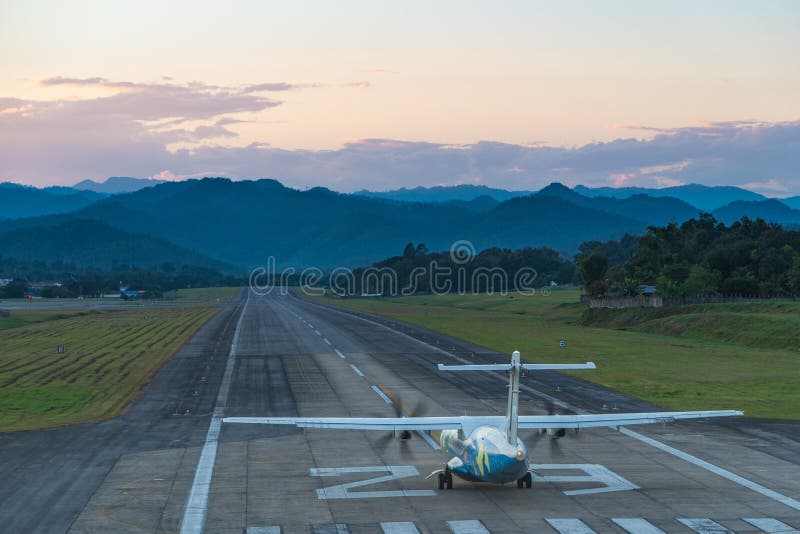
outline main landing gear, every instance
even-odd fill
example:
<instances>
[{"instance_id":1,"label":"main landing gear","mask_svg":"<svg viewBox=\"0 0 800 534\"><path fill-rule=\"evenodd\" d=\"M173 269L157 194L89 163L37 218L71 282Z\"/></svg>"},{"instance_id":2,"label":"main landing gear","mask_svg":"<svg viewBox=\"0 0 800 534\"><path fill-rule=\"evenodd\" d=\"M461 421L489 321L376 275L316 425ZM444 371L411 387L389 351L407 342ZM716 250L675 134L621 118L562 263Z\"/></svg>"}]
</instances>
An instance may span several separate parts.
<instances>
[{"instance_id":1,"label":"main landing gear","mask_svg":"<svg viewBox=\"0 0 800 534\"><path fill-rule=\"evenodd\" d=\"M532 476L530 472L528 472L525 476L517 480L517 488L523 488L523 486L526 488L530 489L532 486Z\"/></svg>"},{"instance_id":2,"label":"main landing gear","mask_svg":"<svg viewBox=\"0 0 800 534\"><path fill-rule=\"evenodd\" d=\"M453 480L452 473L448 470L450 469L446 469L442 472L438 473L438 489L452 489L453 487Z\"/></svg>"}]
</instances>

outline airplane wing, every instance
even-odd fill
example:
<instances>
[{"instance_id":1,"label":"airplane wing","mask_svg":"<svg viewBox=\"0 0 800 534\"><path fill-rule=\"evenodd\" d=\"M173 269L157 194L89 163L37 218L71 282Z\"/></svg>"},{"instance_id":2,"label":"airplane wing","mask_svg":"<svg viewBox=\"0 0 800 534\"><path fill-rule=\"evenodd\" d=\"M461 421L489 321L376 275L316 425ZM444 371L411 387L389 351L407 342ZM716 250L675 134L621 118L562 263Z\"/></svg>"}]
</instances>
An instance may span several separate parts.
<instances>
[{"instance_id":1,"label":"airplane wing","mask_svg":"<svg viewBox=\"0 0 800 534\"><path fill-rule=\"evenodd\" d=\"M223 423L246 423L255 424L294 425L301 428L320 428L366 430L429 430L458 429L462 428L462 417L404 417L398 418L318 417L228 417L223 419ZM487 424L496 424L502 417L476 418L477 419L485 420Z\"/></svg>"},{"instance_id":2,"label":"airplane wing","mask_svg":"<svg viewBox=\"0 0 800 534\"><path fill-rule=\"evenodd\" d=\"M292 425L302 428L318 428L364 430L428 430L461 429L467 433L480 426L489 426L502 427L506 420L504 416L448 416L442 417L361 418L351 417L228 417L223 419L223 423L269 424L276 425ZM615 427L623 426L671 422L679 420L743 415L741 411L726 410L720 411L668 412L607 414L519 416L519 429L574 428Z\"/></svg>"},{"instance_id":3,"label":"airplane wing","mask_svg":"<svg viewBox=\"0 0 800 534\"><path fill-rule=\"evenodd\" d=\"M518 428L522 429L575 428L617 427L622 426L673 422L677 420L690 419L699 419L715 417L740 416L744 412L733 410L719 410L715 411L658 412L646 413L631 413L609 414L521 416L519 416Z\"/></svg>"}]
</instances>

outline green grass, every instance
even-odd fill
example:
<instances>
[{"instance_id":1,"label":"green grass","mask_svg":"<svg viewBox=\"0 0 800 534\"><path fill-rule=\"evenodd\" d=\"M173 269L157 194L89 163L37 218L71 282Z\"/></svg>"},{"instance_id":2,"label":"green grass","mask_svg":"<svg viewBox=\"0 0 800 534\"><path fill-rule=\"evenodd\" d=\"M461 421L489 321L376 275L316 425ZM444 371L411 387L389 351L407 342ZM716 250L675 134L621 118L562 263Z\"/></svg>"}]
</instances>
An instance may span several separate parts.
<instances>
[{"instance_id":1,"label":"green grass","mask_svg":"<svg viewBox=\"0 0 800 534\"><path fill-rule=\"evenodd\" d=\"M68 424L99 420L117 415L136 397L155 374L196 331L217 312L219 308L203 307L148 308L136 310L89 311L83 310L13 310L10 317L0 319L0 432L53 427ZM65 346L65 354L57 354L58 345Z\"/></svg>"},{"instance_id":2,"label":"green grass","mask_svg":"<svg viewBox=\"0 0 800 534\"><path fill-rule=\"evenodd\" d=\"M528 361L579 362L591 360L598 364L598 370L573 372L577 376L672 409L743 409L749 417L800 419L800 354L797 349L797 306L770 303L766 305L714 304L696 310L689 306L683 315L678 308L658 310L666 315L659 319L649 315L632 317L641 310L604 310L603 320L586 321L586 306L578 302L578 290L559 289L546 296L457 295L370 299L322 300L326 302L391 317L438 331L506 353L519 349ZM559 348L561 338L567 341L567 347ZM629 315L621 320L614 314ZM699 322L695 317L711 317Z\"/></svg>"},{"instance_id":3,"label":"green grass","mask_svg":"<svg viewBox=\"0 0 800 534\"><path fill-rule=\"evenodd\" d=\"M180 300L213 301L219 300L224 301L235 300L242 288L237 287L212 287L208 288L200 288L180 289L169 292L165 294L165 298L172 298Z\"/></svg>"}]
</instances>

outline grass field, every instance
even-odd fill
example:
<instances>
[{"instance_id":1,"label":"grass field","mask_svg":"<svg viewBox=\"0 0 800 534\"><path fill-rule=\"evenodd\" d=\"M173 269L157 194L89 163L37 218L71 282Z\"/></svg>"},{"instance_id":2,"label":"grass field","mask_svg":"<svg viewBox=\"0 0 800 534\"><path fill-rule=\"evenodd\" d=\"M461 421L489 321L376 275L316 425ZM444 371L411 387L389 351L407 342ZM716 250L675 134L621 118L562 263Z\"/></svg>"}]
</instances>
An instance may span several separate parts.
<instances>
[{"instance_id":1,"label":"grass field","mask_svg":"<svg viewBox=\"0 0 800 534\"><path fill-rule=\"evenodd\" d=\"M238 287L212 287L210 288L200 288L180 289L169 292L165 294L165 298L172 298L180 300L213 301L217 299L221 301L227 301L234 300L242 289Z\"/></svg>"},{"instance_id":2,"label":"grass field","mask_svg":"<svg viewBox=\"0 0 800 534\"><path fill-rule=\"evenodd\" d=\"M119 414L153 376L198 329L220 309L208 306L182 307L104 311L72 310L13 310L8 317L0 317L0 432L52 427L107 418ZM59 345L66 347L63 355L56 352Z\"/></svg>"},{"instance_id":3,"label":"grass field","mask_svg":"<svg viewBox=\"0 0 800 534\"><path fill-rule=\"evenodd\" d=\"M473 295L423 296L399 298L334 300L323 297L321 301L391 317L455 336L506 353L520 349L524 359L541 362L580 362L591 360L598 364L598 370L574 372L578 376L671 409L743 409L751 417L800 419L800 356L798 338L800 330L800 307L794 303L740 304L719 304L657 310L604 310L596 314L589 314L574 289L558 289L547 295ZM559 340L566 340L566 347L559 348Z\"/></svg>"}]
</instances>

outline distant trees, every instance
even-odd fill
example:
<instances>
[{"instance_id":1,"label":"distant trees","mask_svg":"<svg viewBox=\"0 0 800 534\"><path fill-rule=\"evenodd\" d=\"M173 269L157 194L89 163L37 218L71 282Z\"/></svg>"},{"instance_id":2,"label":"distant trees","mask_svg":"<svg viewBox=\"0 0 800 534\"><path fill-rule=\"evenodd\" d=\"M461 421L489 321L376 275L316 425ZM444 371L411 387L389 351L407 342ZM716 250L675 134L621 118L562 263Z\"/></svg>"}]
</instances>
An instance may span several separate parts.
<instances>
[{"instance_id":1,"label":"distant trees","mask_svg":"<svg viewBox=\"0 0 800 534\"><path fill-rule=\"evenodd\" d=\"M551 282L562 283L574 282L578 276L573 262L563 257L556 251L547 247L535 248L525 248L514 250L495 247L484 250L470 258L454 259L449 251L431 253L424 244L408 243L403 250L403 254L380 261L368 267L354 269L352 280L355 287L348 287L347 291L357 293L408 294L440 291L453 292L495 292L546 286ZM390 285L389 278L393 279Z\"/></svg>"},{"instance_id":2,"label":"distant trees","mask_svg":"<svg viewBox=\"0 0 800 534\"><path fill-rule=\"evenodd\" d=\"M658 293L668 297L705 295L755 296L766 297L792 295L800 295L800 232L758 219L752 220L745 217L727 227L708 213L679 225L671 223L663 227L650 227L646 234L635 240L635 245L621 270L612 264L602 273L605 256L601 250L616 252L627 249L622 239L617 245L592 242L581 244L581 253L576 257L587 292L593 295L603 294L618 295L637 294L641 285L655 285Z\"/></svg>"},{"instance_id":3,"label":"distant trees","mask_svg":"<svg viewBox=\"0 0 800 534\"><path fill-rule=\"evenodd\" d=\"M62 261L47 262L37 261L26 262L0 256L0 278L15 278L12 282L4 287L0 287L0 298L22 298L32 281L59 281L62 285L43 288L40 295L49 298L60 297L95 296L105 292L111 292L119 290L120 283L125 286L146 291L151 295L159 295L168 290L189 287L230 286L243 285L247 283L245 278L223 274L213 269L189 265L177 267L169 263L163 264L159 267L144 267L115 263L111 269L105 270L79 267Z\"/></svg>"}]
</instances>

